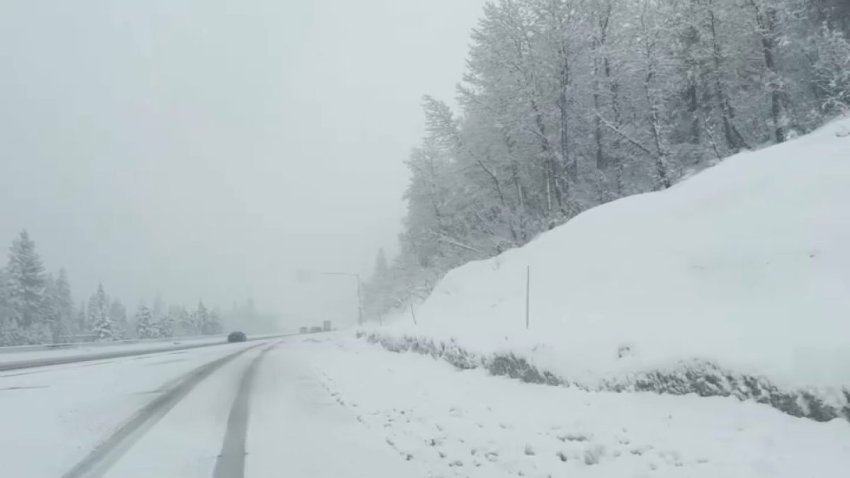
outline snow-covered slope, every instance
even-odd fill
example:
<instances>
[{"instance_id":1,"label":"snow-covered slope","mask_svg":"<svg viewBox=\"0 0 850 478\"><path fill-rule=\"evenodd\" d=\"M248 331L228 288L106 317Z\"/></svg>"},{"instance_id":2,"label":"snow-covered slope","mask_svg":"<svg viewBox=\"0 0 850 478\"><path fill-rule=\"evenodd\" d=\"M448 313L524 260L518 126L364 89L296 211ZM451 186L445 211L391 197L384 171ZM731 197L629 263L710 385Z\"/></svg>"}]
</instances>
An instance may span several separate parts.
<instances>
[{"instance_id":1,"label":"snow-covered slope","mask_svg":"<svg viewBox=\"0 0 850 478\"><path fill-rule=\"evenodd\" d=\"M379 332L384 336L417 336L451 341L476 354L517 353L534 365L569 381L591 383L671 366L682 361L703 360L728 370L763 377L783 387L816 387L822 390L850 386L850 138L842 134L850 129L850 120L842 120L791 142L757 151L736 155L666 191L631 197L590 210L525 246L489 260L468 264L449 273L416 312L418 327L408 317ZM526 267L531 275L530 330L525 329Z\"/></svg>"}]
</instances>

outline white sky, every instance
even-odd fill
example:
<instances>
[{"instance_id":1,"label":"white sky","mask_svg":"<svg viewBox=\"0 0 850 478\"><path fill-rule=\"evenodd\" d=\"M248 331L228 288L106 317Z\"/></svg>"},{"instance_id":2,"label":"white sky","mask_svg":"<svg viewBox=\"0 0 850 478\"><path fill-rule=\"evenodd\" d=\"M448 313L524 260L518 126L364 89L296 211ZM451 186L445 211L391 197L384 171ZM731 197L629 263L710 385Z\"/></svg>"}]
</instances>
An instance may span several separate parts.
<instances>
[{"instance_id":1,"label":"white sky","mask_svg":"<svg viewBox=\"0 0 850 478\"><path fill-rule=\"evenodd\" d=\"M281 312L295 323L322 318L349 320L354 317L353 286L341 279L324 278L305 285L294 281L297 268L368 273L378 247L394 245L403 212L402 194L408 178L403 161L422 135L421 95L427 93L450 101L463 71L470 33L485 0L173 0L60 2L43 0L5 0L0 3L0 247L6 248L20 228L29 229L49 270L68 269L76 298L90 295L99 280L113 294L132 306L159 293L167 301L193 303L199 299L223 307L252 295L263 309Z\"/></svg>"}]
</instances>

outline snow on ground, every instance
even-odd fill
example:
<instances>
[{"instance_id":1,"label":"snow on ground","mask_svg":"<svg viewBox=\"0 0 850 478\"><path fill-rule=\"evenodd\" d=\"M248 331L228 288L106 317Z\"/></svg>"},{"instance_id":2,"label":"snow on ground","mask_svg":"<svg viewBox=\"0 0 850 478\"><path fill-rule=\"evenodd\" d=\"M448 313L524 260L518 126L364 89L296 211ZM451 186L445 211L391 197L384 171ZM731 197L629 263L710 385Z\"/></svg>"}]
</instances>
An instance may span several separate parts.
<instances>
[{"instance_id":1,"label":"snow on ground","mask_svg":"<svg viewBox=\"0 0 850 478\"><path fill-rule=\"evenodd\" d=\"M130 416L154 398L165 385L204 364L252 344L234 344L228 346L204 348L56 366L4 372L0 373L0 459L5 476L35 477L60 477Z\"/></svg>"},{"instance_id":2,"label":"snow on ground","mask_svg":"<svg viewBox=\"0 0 850 478\"><path fill-rule=\"evenodd\" d=\"M643 393L612 393L586 392L571 388L534 385L487 375L481 370L459 371L444 362L416 354L394 354L356 339L321 340L309 339L280 348L282 363L307 362L336 402L370 430L383 436L386 443L415 470L425 469L429 477L542 477L559 476L586 477L743 477L798 478L803 476L844 477L850 467L850 423L838 419L825 424L792 417L773 409L728 398L701 398L694 396L667 396ZM345 452L329 445L324 456L329 460L344 460ZM355 472L338 476L374 476ZM282 442L282 454L293 445ZM300 428L311 424L296 421Z\"/></svg>"},{"instance_id":3,"label":"snow on ground","mask_svg":"<svg viewBox=\"0 0 850 478\"><path fill-rule=\"evenodd\" d=\"M482 370L459 371L443 361L415 354L396 354L340 333L287 338L272 348L263 345L236 357L199 383L181 401L108 460L105 476L136 477L149 476L212 477L219 454L232 432L231 421L239 396L249 393L244 472L247 478L276 476L378 478L415 477L692 477L842 477L850 467L850 423L840 420L823 423L788 416L770 408L726 398L587 392L572 388L533 385L488 375ZM59 477L169 384L201 365L225 355L212 348L0 374L0 462L8 476ZM244 388L243 378L256 365L252 387Z\"/></svg>"},{"instance_id":4,"label":"snow on ground","mask_svg":"<svg viewBox=\"0 0 850 478\"><path fill-rule=\"evenodd\" d=\"M323 386L322 378L312 366L322 359L326 353L347 356L331 342L323 343L316 347L306 346L293 339L271 350L260 364L254 388L246 448L245 477L250 478L263 478L277 476L311 478L408 478L425 477L426 462L407 462L385 441L386 433L379 429L370 429L358 420L358 415L348 407L341 406ZM372 370L363 363L355 360L345 372L369 387L384 387L382 383L371 379ZM308 339L304 344L315 344Z\"/></svg>"},{"instance_id":5,"label":"snow on ground","mask_svg":"<svg viewBox=\"0 0 850 478\"><path fill-rule=\"evenodd\" d=\"M757 151L736 155L666 191L630 197L590 210L528 244L492 259L468 264L450 272L416 311L418 326L405 314L392 327L374 330L385 336L421 336L451 341L475 353L513 352L567 380L588 383L664 367L682 360L702 359L737 372L764 376L783 387L812 387L828 390L850 385L850 186L850 138L835 133L850 126L850 120L842 120L791 142ZM525 331L526 267L531 273L530 331Z\"/></svg>"}]
</instances>

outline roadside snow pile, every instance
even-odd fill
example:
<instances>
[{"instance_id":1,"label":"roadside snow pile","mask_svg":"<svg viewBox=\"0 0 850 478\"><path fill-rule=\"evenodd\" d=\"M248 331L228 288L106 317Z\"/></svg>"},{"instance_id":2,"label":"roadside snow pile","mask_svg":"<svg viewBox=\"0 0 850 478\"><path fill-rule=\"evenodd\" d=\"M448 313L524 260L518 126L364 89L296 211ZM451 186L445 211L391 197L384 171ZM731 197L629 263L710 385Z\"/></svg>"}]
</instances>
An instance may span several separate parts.
<instances>
[{"instance_id":1,"label":"roadside snow pile","mask_svg":"<svg viewBox=\"0 0 850 478\"><path fill-rule=\"evenodd\" d=\"M576 384L588 389L638 390L709 395L732 395L768 403L791 414L825 420L838 416L850 417L850 181L850 138L837 134L850 128L850 120L842 120L788 143L735 156L663 192L635 196L592 209L525 246L489 260L468 264L449 273L416 312L418 325L400 317L392 326L365 331L371 339L391 348L457 357L457 350L469 366L502 367L505 375L522 375L515 368L532 370L546 382ZM530 330L525 330L526 270L531 275Z\"/></svg>"},{"instance_id":2,"label":"roadside snow pile","mask_svg":"<svg viewBox=\"0 0 850 478\"><path fill-rule=\"evenodd\" d=\"M850 462L850 424L839 420L823 423L797 419L752 403L737 403L732 399L666 395L587 392L572 388L525 385L515 381L489 377L481 369L458 372L446 364L413 354L403 354L388 360L386 351L352 340L329 339L324 343L293 342L279 350L287 363L303 377L318 376L328 394L373 433L382 434L386 442L412 469L402 476L417 476L414 469L422 469L421 476L469 478L532 477L611 478L624 477L753 478L846 477ZM300 364L315 370L315 374L303 373Z\"/></svg>"}]
</instances>

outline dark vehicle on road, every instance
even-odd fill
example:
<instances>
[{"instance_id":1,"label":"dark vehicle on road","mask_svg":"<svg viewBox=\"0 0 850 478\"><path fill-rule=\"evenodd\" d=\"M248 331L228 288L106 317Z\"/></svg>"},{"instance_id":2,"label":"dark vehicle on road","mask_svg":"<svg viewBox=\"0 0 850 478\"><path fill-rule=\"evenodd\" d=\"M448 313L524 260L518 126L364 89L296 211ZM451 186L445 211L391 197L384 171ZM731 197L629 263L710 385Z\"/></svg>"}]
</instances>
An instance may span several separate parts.
<instances>
[{"instance_id":1,"label":"dark vehicle on road","mask_svg":"<svg viewBox=\"0 0 850 478\"><path fill-rule=\"evenodd\" d=\"M236 331L232 332L228 335L227 340L229 343L242 342L246 342L247 338L245 333L240 331Z\"/></svg>"},{"instance_id":2,"label":"dark vehicle on road","mask_svg":"<svg viewBox=\"0 0 850 478\"><path fill-rule=\"evenodd\" d=\"M323 331L322 327L316 326L310 328L310 333L318 333Z\"/></svg>"}]
</instances>

